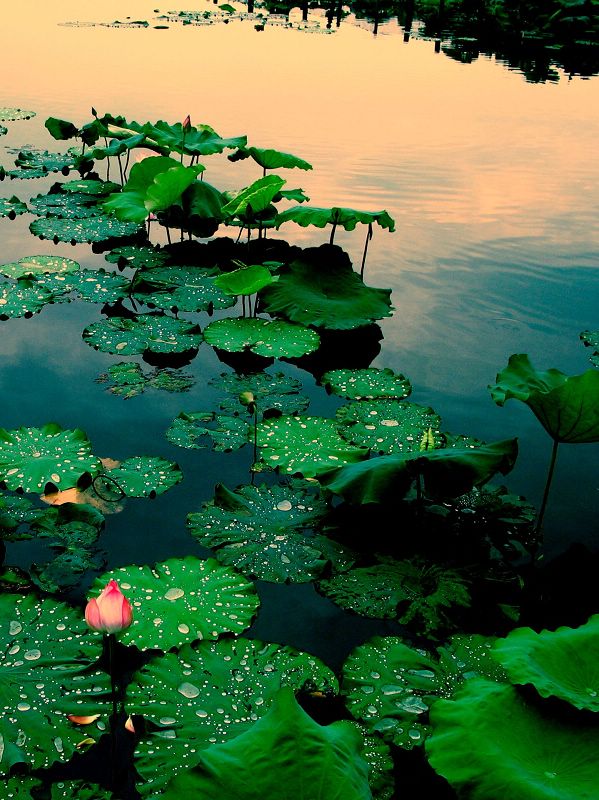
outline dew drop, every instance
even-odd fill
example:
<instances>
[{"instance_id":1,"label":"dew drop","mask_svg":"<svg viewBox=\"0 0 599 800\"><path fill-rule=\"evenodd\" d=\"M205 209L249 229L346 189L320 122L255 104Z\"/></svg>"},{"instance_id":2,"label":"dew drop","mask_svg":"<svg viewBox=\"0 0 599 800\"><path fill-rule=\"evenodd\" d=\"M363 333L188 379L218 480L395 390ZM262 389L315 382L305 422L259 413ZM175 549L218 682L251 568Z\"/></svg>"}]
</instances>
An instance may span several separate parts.
<instances>
[{"instance_id":1,"label":"dew drop","mask_svg":"<svg viewBox=\"0 0 599 800\"><path fill-rule=\"evenodd\" d=\"M173 587L164 594L164 598L170 601L174 601L184 596L185 593L183 589L179 588Z\"/></svg>"},{"instance_id":2,"label":"dew drop","mask_svg":"<svg viewBox=\"0 0 599 800\"><path fill-rule=\"evenodd\" d=\"M17 621L11 621L9 627L9 635L13 636L19 634L22 630L22 625Z\"/></svg>"},{"instance_id":3,"label":"dew drop","mask_svg":"<svg viewBox=\"0 0 599 800\"><path fill-rule=\"evenodd\" d=\"M31 649L33 650L26 651L24 655L25 660L34 661L40 658L41 656L41 651L38 649Z\"/></svg>"},{"instance_id":4,"label":"dew drop","mask_svg":"<svg viewBox=\"0 0 599 800\"><path fill-rule=\"evenodd\" d=\"M290 511L292 508L292 503L288 500L284 500L277 503L277 509L281 511Z\"/></svg>"},{"instance_id":5,"label":"dew drop","mask_svg":"<svg viewBox=\"0 0 599 800\"><path fill-rule=\"evenodd\" d=\"M200 694L200 690L192 684L187 682L183 682L178 688L179 693L188 698L195 698Z\"/></svg>"}]
</instances>

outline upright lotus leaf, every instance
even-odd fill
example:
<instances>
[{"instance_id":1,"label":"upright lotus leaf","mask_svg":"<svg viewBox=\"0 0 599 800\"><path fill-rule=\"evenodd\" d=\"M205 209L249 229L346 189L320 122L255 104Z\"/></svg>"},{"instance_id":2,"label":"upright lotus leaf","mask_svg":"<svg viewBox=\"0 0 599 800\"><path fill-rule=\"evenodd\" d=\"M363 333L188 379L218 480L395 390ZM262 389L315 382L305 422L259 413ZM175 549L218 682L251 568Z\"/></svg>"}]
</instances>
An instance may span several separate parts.
<instances>
[{"instance_id":1,"label":"upright lotus leaf","mask_svg":"<svg viewBox=\"0 0 599 800\"><path fill-rule=\"evenodd\" d=\"M83 339L91 346L100 351L122 355L140 354L147 351L164 354L197 350L202 340L199 326L189 321L161 315L143 314L133 319L114 317L91 324L83 331Z\"/></svg>"},{"instance_id":2,"label":"upright lotus leaf","mask_svg":"<svg viewBox=\"0 0 599 800\"><path fill-rule=\"evenodd\" d=\"M150 212L157 212L165 210L181 201L181 197L187 188L193 184L204 167L198 164L188 168L180 164L156 175L153 182L147 189L145 203L146 209Z\"/></svg>"},{"instance_id":3,"label":"upright lotus leaf","mask_svg":"<svg viewBox=\"0 0 599 800\"><path fill-rule=\"evenodd\" d=\"M595 331L585 331L581 332L580 337L584 344L592 348L593 352L590 358L591 362L596 366L599 366L599 330Z\"/></svg>"},{"instance_id":4,"label":"upright lotus leaf","mask_svg":"<svg viewBox=\"0 0 599 800\"><path fill-rule=\"evenodd\" d=\"M407 397L411 394L412 389L409 379L400 373L394 373L391 369L367 368L363 369L340 369L327 372L323 375L320 382L330 393L355 400L394 399L401 399Z\"/></svg>"},{"instance_id":5,"label":"upright lotus leaf","mask_svg":"<svg viewBox=\"0 0 599 800\"><path fill-rule=\"evenodd\" d=\"M67 192L92 196L96 198L100 198L115 192L120 189L119 185L113 182L96 179L80 179L60 183L60 187L63 192Z\"/></svg>"},{"instance_id":6,"label":"upright lotus leaf","mask_svg":"<svg viewBox=\"0 0 599 800\"><path fill-rule=\"evenodd\" d=\"M323 594L342 607L364 616L383 619L393 619L419 633L430 637L449 627L455 628L455 617L457 608L471 606L471 596L465 578L456 570L418 561L396 561L391 560L368 567L356 568L342 574L320 580L318 587Z\"/></svg>"},{"instance_id":7,"label":"upright lotus leaf","mask_svg":"<svg viewBox=\"0 0 599 800\"><path fill-rule=\"evenodd\" d=\"M17 215L20 215L28 211L28 206L17 197L13 195L11 198L0 198L0 218L8 217L10 219L15 219Z\"/></svg>"},{"instance_id":8,"label":"upright lotus leaf","mask_svg":"<svg viewBox=\"0 0 599 800\"><path fill-rule=\"evenodd\" d=\"M130 281L122 276L101 268L97 270L82 269L71 277L71 289L76 292L79 299L89 302L100 303L114 303L129 296L130 292Z\"/></svg>"},{"instance_id":9,"label":"upright lotus leaf","mask_svg":"<svg viewBox=\"0 0 599 800\"><path fill-rule=\"evenodd\" d=\"M296 206L277 214L276 227L279 228L284 222L291 221L303 227L314 226L322 229L329 223L335 228L339 225L348 231L353 231L358 223L370 225L376 222L379 226L392 232L395 230L395 222L386 211L371 212L339 207L325 208L306 206Z\"/></svg>"},{"instance_id":10,"label":"upright lotus leaf","mask_svg":"<svg viewBox=\"0 0 599 800\"><path fill-rule=\"evenodd\" d=\"M109 480L116 484L126 497L154 497L165 492L184 479L178 464L158 456L137 456L123 460L106 472Z\"/></svg>"},{"instance_id":11,"label":"upright lotus leaf","mask_svg":"<svg viewBox=\"0 0 599 800\"><path fill-rule=\"evenodd\" d=\"M597 726L581 728L576 722L554 720L540 709L526 703L514 687L477 678L467 682L454 700L440 700L431 711L433 734L427 742L427 756L430 764L458 790L467 789L471 800L496 800L500 797L508 797L512 800L596 800L599 796L597 777L599 770L599 730Z\"/></svg>"},{"instance_id":12,"label":"upright lotus leaf","mask_svg":"<svg viewBox=\"0 0 599 800\"><path fill-rule=\"evenodd\" d=\"M55 761L66 761L71 757L82 737L56 706L61 694L65 678L81 675L100 654L99 637L87 628L80 611L51 599L41 600L33 595L20 595L0 593L0 775L5 777L14 765L26 763L33 768L47 767Z\"/></svg>"},{"instance_id":13,"label":"upright lotus leaf","mask_svg":"<svg viewBox=\"0 0 599 800\"><path fill-rule=\"evenodd\" d=\"M210 323L204 330L204 338L208 344L229 352L241 352L248 350L258 355L275 358L284 357L291 358L300 357L317 349L320 343L320 337L316 332L303 326L281 321L274 321L258 318L227 318Z\"/></svg>"},{"instance_id":14,"label":"upright lotus leaf","mask_svg":"<svg viewBox=\"0 0 599 800\"><path fill-rule=\"evenodd\" d=\"M263 372L261 373L247 374L227 373L209 382L217 391L226 392L226 396L221 399L219 405L222 410L228 413L238 414L242 411L238 397L244 392L252 392L258 409L260 413L273 409L283 414L298 414L306 410L309 404L309 398L299 394L302 387L301 382L280 372L273 374Z\"/></svg>"},{"instance_id":15,"label":"upright lotus leaf","mask_svg":"<svg viewBox=\"0 0 599 800\"><path fill-rule=\"evenodd\" d=\"M240 191L227 203L223 206L222 211L223 218L233 218L238 217L243 220L251 218L257 214L266 210L270 205L274 197L286 182L285 180L276 175L268 175L254 182Z\"/></svg>"},{"instance_id":16,"label":"upright lotus leaf","mask_svg":"<svg viewBox=\"0 0 599 800\"><path fill-rule=\"evenodd\" d=\"M201 441L206 437L212 439L212 449L217 452L229 452L237 450L249 442L251 429L247 421L235 416L230 416L209 411L200 411L196 412L182 412L172 422L165 434L168 441L177 446L192 449L202 449L209 446Z\"/></svg>"},{"instance_id":17,"label":"upright lotus leaf","mask_svg":"<svg viewBox=\"0 0 599 800\"><path fill-rule=\"evenodd\" d=\"M542 697L558 697L579 709L599 712L599 615L594 615L583 625L577 628L562 627L554 631L544 630L538 633L529 628L517 628L510 632L507 637L496 641L493 654L506 671L511 681L517 684L532 684Z\"/></svg>"},{"instance_id":18,"label":"upright lotus leaf","mask_svg":"<svg viewBox=\"0 0 599 800\"><path fill-rule=\"evenodd\" d=\"M172 558L153 567L136 565L119 568L97 579L90 589L90 596L96 596L111 578L116 579L121 589L133 604L133 624L118 636L125 645L135 644L139 649L159 649L166 651L199 639L216 639L223 633L241 634L251 623L260 602L254 586L234 570L223 566L214 559L204 561L192 556L182 558Z\"/></svg>"},{"instance_id":19,"label":"upright lotus leaf","mask_svg":"<svg viewBox=\"0 0 599 800\"><path fill-rule=\"evenodd\" d=\"M347 256L325 245L325 249L311 248L304 252L301 259L294 261L279 273L279 281L263 289L261 296L264 309L271 315L280 315L291 321L309 326L338 330L348 330L368 325L377 320L391 315L390 289L379 289L365 286L360 277L355 273Z\"/></svg>"},{"instance_id":20,"label":"upright lotus leaf","mask_svg":"<svg viewBox=\"0 0 599 800\"><path fill-rule=\"evenodd\" d=\"M277 280L277 276L273 276L271 272L265 267L261 265L251 265L219 275L215 279L216 284L225 294L235 296L246 296L251 295L265 288Z\"/></svg>"},{"instance_id":21,"label":"upright lotus leaf","mask_svg":"<svg viewBox=\"0 0 599 800\"><path fill-rule=\"evenodd\" d=\"M223 800L259 800L264 797L273 800L286 800L290 797L309 797L313 800L371 800L372 796L367 779L368 768L361 754L362 738L346 721L335 722L325 727L319 725L298 705L291 688L283 688L277 694L269 711L250 729L224 744L217 745L201 753L198 766L179 774L168 786L163 796L166 800L184 797L219 797Z\"/></svg>"},{"instance_id":22,"label":"upright lotus leaf","mask_svg":"<svg viewBox=\"0 0 599 800\"><path fill-rule=\"evenodd\" d=\"M68 140L77 137L79 133L79 129L72 122L58 118L50 117L46 119L44 125L52 137L57 140Z\"/></svg>"},{"instance_id":23,"label":"upright lotus leaf","mask_svg":"<svg viewBox=\"0 0 599 800\"><path fill-rule=\"evenodd\" d=\"M163 266L141 271L135 278L135 296L139 301L151 306L188 312L209 311L231 307L236 302L218 287L212 270L189 266Z\"/></svg>"},{"instance_id":24,"label":"upright lotus leaf","mask_svg":"<svg viewBox=\"0 0 599 800\"><path fill-rule=\"evenodd\" d=\"M354 446L341 437L337 426L334 421L323 417L307 416L286 416L281 418L261 422L258 426L258 444L262 451L262 456L266 463L286 474L300 473L307 478L313 477L331 468L331 465L350 464L361 461L367 457L368 449Z\"/></svg>"},{"instance_id":25,"label":"upright lotus leaf","mask_svg":"<svg viewBox=\"0 0 599 800\"><path fill-rule=\"evenodd\" d=\"M395 502L405 496L416 479L420 475L429 494L441 498L456 497L487 481L498 472L505 474L511 470L517 457L517 439L510 439L471 449L463 448L446 448L415 453L401 453L381 456L362 462L320 472L319 481L331 491L341 496L349 502L357 504Z\"/></svg>"},{"instance_id":26,"label":"upright lotus leaf","mask_svg":"<svg viewBox=\"0 0 599 800\"><path fill-rule=\"evenodd\" d=\"M248 140L246 136L223 138L218 135L215 130L208 125L202 124L184 129L182 123L170 124L162 120L154 124L148 123L143 127L148 138L153 140L158 145L169 151L194 155L208 155L221 153L226 149L231 149L245 146Z\"/></svg>"},{"instance_id":27,"label":"upright lotus leaf","mask_svg":"<svg viewBox=\"0 0 599 800\"><path fill-rule=\"evenodd\" d=\"M129 266L136 270L142 267L152 268L153 267L163 266L168 260L168 255L161 250L153 247L138 245L129 245L115 248L105 255L105 259L112 263L116 263L121 267Z\"/></svg>"},{"instance_id":28,"label":"upright lotus leaf","mask_svg":"<svg viewBox=\"0 0 599 800\"><path fill-rule=\"evenodd\" d=\"M299 168L303 170L310 170L314 167L306 161L292 154L283 152L273 149L268 149L252 147L243 147L229 157L230 160L239 160L245 158L250 157L265 170L271 169L288 168L286 169Z\"/></svg>"},{"instance_id":29,"label":"upright lotus leaf","mask_svg":"<svg viewBox=\"0 0 599 800\"><path fill-rule=\"evenodd\" d=\"M0 122L8 121L27 120L36 116L36 112L12 107L0 107Z\"/></svg>"},{"instance_id":30,"label":"upright lotus leaf","mask_svg":"<svg viewBox=\"0 0 599 800\"><path fill-rule=\"evenodd\" d=\"M188 514L187 524L193 536L204 546L213 549L221 562L237 567L245 575L272 582L306 582L320 575L328 565L345 570L353 563L352 554L328 538L314 533L314 528L328 511L328 505L306 484L296 482L288 486L244 486L234 492L219 483L216 488L214 500L205 504L202 511Z\"/></svg>"},{"instance_id":31,"label":"upright lotus leaf","mask_svg":"<svg viewBox=\"0 0 599 800\"><path fill-rule=\"evenodd\" d=\"M179 202L157 216L163 225L181 228L201 238L205 238L211 236L215 233L223 219L222 208L226 200L223 193L207 182L202 180L193 182L183 193Z\"/></svg>"},{"instance_id":32,"label":"upright lotus leaf","mask_svg":"<svg viewBox=\"0 0 599 800\"><path fill-rule=\"evenodd\" d=\"M65 275L77 272L80 268L79 263L71 259L59 256L53 256L41 255L24 257L15 262L5 264L0 266L0 273L8 277L16 279L24 277L37 277L48 274Z\"/></svg>"},{"instance_id":33,"label":"upright lotus leaf","mask_svg":"<svg viewBox=\"0 0 599 800\"><path fill-rule=\"evenodd\" d=\"M29 428L23 427L9 431L0 427L0 481L12 490L22 489L27 492L40 492L50 483L62 489L74 486L85 473L96 474L101 466L100 460L91 454L91 443L84 432L80 429L66 430L54 423L49 423L39 428Z\"/></svg>"},{"instance_id":34,"label":"upright lotus leaf","mask_svg":"<svg viewBox=\"0 0 599 800\"><path fill-rule=\"evenodd\" d=\"M410 647L397 637L376 637L355 649L346 660L342 673L342 692L346 698L346 704L352 716L362 721L370 732L380 734L386 740L406 750L421 745L429 733L429 709L442 697L450 697L463 682L471 680L476 675L483 675L497 681L505 680L505 676L490 654L491 640L479 635L452 637L447 645L434 654Z\"/></svg>"},{"instance_id":35,"label":"upright lotus leaf","mask_svg":"<svg viewBox=\"0 0 599 800\"><path fill-rule=\"evenodd\" d=\"M423 450L440 447L443 441L440 430L441 418L430 408L410 402L383 398L370 401L360 401L347 404L339 408L336 413L340 434L350 442L357 445L370 448L372 453L418 453ZM426 437L425 447L422 437Z\"/></svg>"},{"instance_id":36,"label":"upright lotus leaf","mask_svg":"<svg viewBox=\"0 0 599 800\"><path fill-rule=\"evenodd\" d=\"M122 221L113 217L103 214L83 219L62 219L55 217L35 219L29 226L31 233L43 239L52 239L57 242L86 243L102 242L114 238L131 237L140 232L140 225L136 222Z\"/></svg>"},{"instance_id":37,"label":"upright lotus leaf","mask_svg":"<svg viewBox=\"0 0 599 800\"><path fill-rule=\"evenodd\" d=\"M96 146L89 152L89 156L92 160L97 161L112 157L118 157L131 150L137 147L142 147L146 145L146 138L144 133L130 135L117 139L112 139L107 145L101 146Z\"/></svg>"},{"instance_id":38,"label":"upright lotus leaf","mask_svg":"<svg viewBox=\"0 0 599 800\"><path fill-rule=\"evenodd\" d=\"M273 198L273 203L277 203L282 199L293 201L297 203L309 202L310 198L305 193L303 189L299 188L298 189L282 190Z\"/></svg>"},{"instance_id":39,"label":"upright lotus leaf","mask_svg":"<svg viewBox=\"0 0 599 800\"><path fill-rule=\"evenodd\" d=\"M0 320L23 317L28 318L41 311L45 305L53 302L54 296L51 292L41 286L34 280L20 279L16 284L0 285Z\"/></svg>"},{"instance_id":40,"label":"upright lotus leaf","mask_svg":"<svg viewBox=\"0 0 599 800\"><path fill-rule=\"evenodd\" d=\"M93 195L73 192L52 191L46 194L40 194L29 201L30 210L36 215L44 217L57 217L63 219L83 219L99 215L103 212Z\"/></svg>"}]
</instances>

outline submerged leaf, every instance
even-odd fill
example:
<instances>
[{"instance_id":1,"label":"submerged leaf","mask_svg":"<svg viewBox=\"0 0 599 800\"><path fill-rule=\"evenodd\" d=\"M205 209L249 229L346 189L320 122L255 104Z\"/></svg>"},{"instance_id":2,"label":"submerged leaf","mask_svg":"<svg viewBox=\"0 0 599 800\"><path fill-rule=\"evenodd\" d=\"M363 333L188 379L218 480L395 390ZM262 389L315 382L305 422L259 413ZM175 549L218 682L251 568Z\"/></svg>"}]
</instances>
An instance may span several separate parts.
<instances>
[{"instance_id":1,"label":"submerged leaf","mask_svg":"<svg viewBox=\"0 0 599 800\"><path fill-rule=\"evenodd\" d=\"M201 449L209 445L197 442L204 437L212 438L212 449L218 452L230 452L238 449L250 441L250 427L246 421L235 416L229 416L209 411L200 411L198 412L181 412L166 431L166 437L173 445L190 449Z\"/></svg>"}]
</instances>

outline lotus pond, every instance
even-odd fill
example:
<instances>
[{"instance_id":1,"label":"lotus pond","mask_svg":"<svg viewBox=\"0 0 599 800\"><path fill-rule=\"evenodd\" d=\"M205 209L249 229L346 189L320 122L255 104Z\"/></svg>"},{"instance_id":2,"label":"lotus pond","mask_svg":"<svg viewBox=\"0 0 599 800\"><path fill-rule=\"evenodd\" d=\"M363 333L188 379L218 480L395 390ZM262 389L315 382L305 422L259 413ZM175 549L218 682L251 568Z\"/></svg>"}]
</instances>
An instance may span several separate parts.
<instances>
[{"instance_id":1,"label":"lotus pond","mask_svg":"<svg viewBox=\"0 0 599 800\"><path fill-rule=\"evenodd\" d=\"M141 0L110 0L93 9L65 0L43 7L26 0L4 12L3 56L14 75L0 102L0 309L3 403L0 424L1 637L0 777L3 797L29 800L166 798L457 798L538 800L598 798L599 620L596 586L599 491L598 88L597 2L536 3L467 1L287 5L270 1L159 9ZM132 605L132 621L119 602L115 617L101 598L112 579Z\"/></svg>"}]
</instances>

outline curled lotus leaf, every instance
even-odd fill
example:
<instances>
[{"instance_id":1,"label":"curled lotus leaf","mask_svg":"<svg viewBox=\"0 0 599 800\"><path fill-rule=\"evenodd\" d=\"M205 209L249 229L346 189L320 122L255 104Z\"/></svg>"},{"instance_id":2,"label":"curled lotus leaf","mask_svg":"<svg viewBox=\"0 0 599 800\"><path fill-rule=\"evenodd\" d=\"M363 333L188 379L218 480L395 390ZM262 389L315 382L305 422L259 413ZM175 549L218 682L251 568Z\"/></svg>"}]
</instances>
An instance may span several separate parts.
<instances>
[{"instance_id":1,"label":"curled lotus leaf","mask_svg":"<svg viewBox=\"0 0 599 800\"><path fill-rule=\"evenodd\" d=\"M246 296L251 295L261 290L276 281L277 277L272 275L269 269L262 265L251 265L225 273L216 277L215 280L216 285L227 295L234 296Z\"/></svg>"},{"instance_id":2,"label":"curled lotus leaf","mask_svg":"<svg viewBox=\"0 0 599 800\"><path fill-rule=\"evenodd\" d=\"M580 333L580 338L586 346L590 347L594 350L590 358L591 362L596 366L599 366L599 330L595 331L584 331Z\"/></svg>"},{"instance_id":3,"label":"curled lotus leaf","mask_svg":"<svg viewBox=\"0 0 599 800\"><path fill-rule=\"evenodd\" d=\"M114 317L91 324L83 331L83 338L91 346L100 351L121 355L141 354L147 351L166 354L197 350L202 340L199 326L189 321L161 315L145 314L133 319Z\"/></svg>"},{"instance_id":4,"label":"curled lotus leaf","mask_svg":"<svg viewBox=\"0 0 599 800\"><path fill-rule=\"evenodd\" d=\"M267 175L236 193L231 200L222 207L221 212L223 218L233 218L237 217L241 219L251 218L257 214L267 210L275 196L286 182L285 180L276 175Z\"/></svg>"},{"instance_id":5,"label":"curled lotus leaf","mask_svg":"<svg viewBox=\"0 0 599 800\"><path fill-rule=\"evenodd\" d=\"M218 287L212 270L204 270L190 266L164 266L145 270L137 275L135 286L135 297L141 302L164 309L175 309L186 312L209 311L228 308L235 304L235 299L230 297Z\"/></svg>"},{"instance_id":6,"label":"curled lotus leaf","mask_svg":"<svg viewBox=\"0 0 599 800\"><path fill-rule=\"evenodd\" d=\"M0 107L0 122L24 120L30 119L36 116L36 112L12 107Z\"/></svg>"},{"instance_id":7,"label":"curled lotus leaf","mask_svg":"<svg viewBox=\"0 0 599 800\"><path fill-rule=\"evenodd\" d=\"M273 374L264 372L260 373L248 374L227 373L209 382L217 391L226 392L226 396L221 399L219 404L221 409L227 413L238 414L242 410L238 397L244 392L252 392L259 412L263 413L268 410L274 409L282 414L298 414L306 410L309 404L309 398L299 394L302 387L301 382L280 372Z\"/></svg>"},{"instance_id":8,"label":"curled lotus leaf","mask_svg":"<svg viewBox=\"0 0 599 800\"><path fill-rule=\"evenodd\" d=\"M208 446L200 441L206 437L212 440L212 449L217 452L232 452L244 446L250 439L250 426L246 421L238 417L225 415L210 411L199 411L197 412L181 412L166 431L166 438L174 445L189 449L202 449Z\"/></svg>"},{"instance_id":9,"label":"curled lotus leaf","mask_svg":"<svg viewBox=\"0 0 599 800\"><path fill-rule=\"evenodd\" d=\"M348 231L353 231L358 223L371 225L376 222L379 226L392 232L395 230L395 222L386 211L371 212L339 207L325 208L306 206L295 206L278 214L276 222L277 228L285 222L292 221L303 227L314 226L322 229L328 224L342 227Z\"/></svg>"},{"instance_id":10,"label":"curled lotus leaf","mask_svg":"<svg viewBox=\"0 0 599 800\"><path fill-rule=\"evenodd\" d=\"M400 373L396 374L391 369L365 368L363 369L341 369L329 371L323 375L320 382L327 390L333 394L355 400L394 399L402 399L408 397L411 393L412 389L409 379Z\"/></svg>"},{"instance_id":11,"label":"curled lotus leaf","mask_svg":"<svg viewBox=\"0 0 599 800\"><path fill-rule=\"evenodd\" d=\"M48 483L62 489L74 486L85 473L96 474L101 466L99 459L91 454L91 443L84 432L80 429L66 430L54 423L48 423L40 428L24 427L9 431L0 427L0 480L11 490L23 489L28 492L41 492Z\"/></svg>"},{"instance_id":12,"label":"curled lotus leaf","mask_svg":"<svg viewBox=\"0 0 599 800\"><path fill-rule=\"evenodd\" d=\"M158 456L136 456L124 460L106 472L98 476L99 481L108 480L117 486L126 497L154 497L165 492L184 479L178 464Z\"/></svg>"},{"instance_id":13,"label":"curled lotus leaf","mask_svg":"<svg viewBox=\"0 0 599 800\"><path fill-rule=\"evenodd\" d=\"M506 638L496 640L493 654L506 671L511 681L517 684L532 684L542 697L559 697L577 708L599 712L599 615L594 615L583 625L577 628L562 627L554 631L544 630L538 633L529 628L517 628L510 632Z\"/></svg>"},{"instance_id":14,"label":"curled lotus leaf","mask_svg":"<svg viewBox=\"0 0 599 800\"><path fill-rule=\"evenodd\" d=\"M203 124L188 127L184 130L182 123L178 122L173 125L161 120L154 124L148 122L143 126L143 130L148 138L152 139L159 146L174 152L198 155L209 155L221 153L225 150L244 146L247 142L247 136L223 138L209 125Z\"/></svg>"},{"instance_id":15,"label":"curled lotus leaf","mask_svg":"<svg viewBox=\"0 0 599 800\"><path fill-rule=\"evenodd\" d=\"M440 447L443 442L440 429L442 419L430 408L407 401L388 399L378 399L370 401L358 401L347 404L339 408L336 413L340 434L354 444L370 448L372 453L415 453Z\"/></svg>"},{"instance_id":16,"label":"curled lotus leaf","mask_svg":"<svg viewBox=\"0 0 599 800\"><path fill-rule=\"evenodd\" d=\"M8 277L16 279L26 277L37 277L48 274L59 274L63 275L77 272L80 268L79 263L71 259L59 256L38 255L24 257L15 262L8 263L0 266L0 273Z\"/></svg>"},{"instance_id":17,"label":"curled lotus leaf","mask_svg":"<svg viewBox=\"0 0 599 800\"><path fill-rule=\"evenodd\" d=\"M595 800L598 796L596 779L599 769L599 730L596 726L583 728L574 721L559 721L526 702L513 686L477 678L468 681L453 700L439 700L431 711L433 733L426 746L429 763L457 789L468 788L468 796L476 800L494 800L499 797L508 797L513 800Z\"/></svg>"},{"instance_id":18,"label":"curled lotus leaf","mask_svg":"<svg viewBox=\"0 0 599 800\"><path fill-rule=\"evenodd\" d=\"M304 160L292 154L273 149L269 149L253 147L242 147L227 158L232 161L242 160L246 158L250 157L265 170L269 169L290 168L299 168L303 170L310 170L313 168L311 164Z\"/></svg>"},{"instance_id":19,"label":"curled lotus leaf","mask_svg":"<svg viewBox=\"0 0 599 800\"><path fill-rule=\"evenodd\" d=\"M130 281L122 276L100 268L96 270L83 269L71 277L71 288L76 292L79 299L89 302L100 303L113 303L128 296L130 292Z\"/></svg>"},{"instance_id":20,"label":"curled lotus leaf","mask_svg":"<svg viewBox=\"0 0 599 800\"><path fill-rule=\"evenodd\" d=\"M129 266L136 269L141 267L145 267L149 268L163 266L168 260L168 255L164 252L157 248L139 245L127 245L115 248L105 255L105 259L112 263L117 263L120 267Z\"/></svg>"},{"instance_id":21,"label":"curled lotus leaf","mask_svg":"<svg viewBox=\"0 0 599 800\"><path fill-rule=\"evenodd\" d=\"M45 288L38 285L36 281L21 279L14 285L0 285L0 320L6 320L12 318L28 318L41 311L43 307L54 300L53 294Z\"/></svg>"},{"instance_id":22,"label":"curled lotus leaf","mask_svg":"<svg viewBox=\"0 0 599 800\"><path fill-rule=\"evenodd\" d=\"M96 202L96 198L88 194L69 192L49 192L51 193L38 195L29 201L30 210L35 214L42 217L55 217L63 219L81 219L96 216L102 213Z\"/></svg>"},{"instance_id":23,"label":"curled lotus leaf","mask_svg":"<svg viewBox=\"0 0 599 800\"><path fill-rule=\"evenodd\" d=\"M13 195L9 198L0 198L0 218L8 217L9 219L13 219L17 216L27 212L28 208L26 204Z\"/></svg>"},{"instance_id":24,"label":"curled lotus leaf","mask_svg":"<svg viewBox=\"0 0 599 800\"><path fill-rule=\"evenodd\" d=\"M259 318L228 318L209 323L204 332L204 338L212 346L231 352L241 352L248 350L258 355L275 358L284 357L299 357L317 349L320 343L320 338L316 332L303 326L281 321L272 321Z\"/></svg>"},{"instance_id":25,"label":"curled lotus leaf","mask_svg":"<svg viewBox=\"0 0 599 800\"><path fill-rule=\"evenodd\" d=\"M56 241L82 243L102 242L114 238L132 237L140 231L140 226L133 222L124 222L104 214L100 214L95 216L82 219L62 219L58 217L40 218L33 221L29 226L31 233L43 239L51 239Z\"/></svg>"},{"instance_id":26,"label":"curled lotus leaf","mask_svg":"<svg viewBox=\"0 0 599 800\"><path fill-rule=\"evenodd\" d=\"M135 644L139 649L157 648L165 651L199 639L216 639L223 633L240 634L250 625L259 605L259 598L253 585L234 570L220 564L214 559L202 560L190 556L183 558L173 558L153 566L130 566L119 568L97 579L90 591L90 596L96 596L111 578L117 579L121 589L133 604L133 624L119 635L124 644Z\"/></svg>"},{"instance_id":27,"label":"curled lotus leaf","mask_svg":"<svg viewBox=\"0 0 599 800\"><path fill-rule=\"evenodd\" d=\"M80 179L60 183L60 187L63 192L68 192L72 193L92 196L97 198L105 196L116 191L120 188L118 184L112 182L93 179Z\"/></svg>"}]
</instances>

